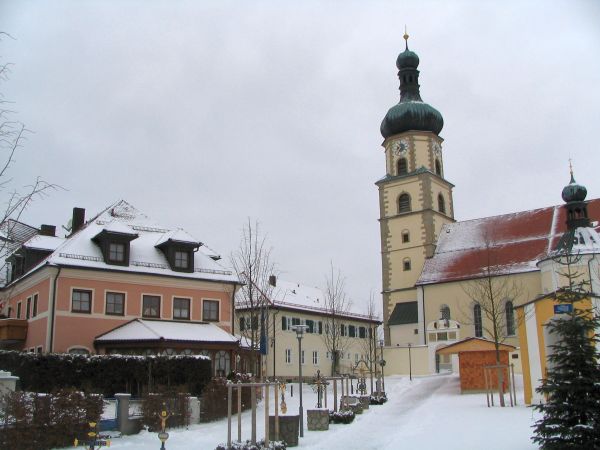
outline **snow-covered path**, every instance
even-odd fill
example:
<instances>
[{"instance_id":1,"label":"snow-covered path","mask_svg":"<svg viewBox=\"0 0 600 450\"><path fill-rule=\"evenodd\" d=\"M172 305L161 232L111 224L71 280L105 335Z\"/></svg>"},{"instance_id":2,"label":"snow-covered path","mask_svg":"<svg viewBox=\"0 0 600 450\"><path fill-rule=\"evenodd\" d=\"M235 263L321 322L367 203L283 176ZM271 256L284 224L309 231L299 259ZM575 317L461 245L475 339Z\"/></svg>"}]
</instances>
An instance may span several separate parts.
<instances>
[{"instance_id":1,"label":"snow-covered path","mask_svg":"<svg viewBox=\"0 0 600 450\"><path fill-rule=\"evenodd\" d=\"M438 450L528 450L537 448L530 442L531 426L538 416L521 404L514 408L487 408L484 394L460 395L459 380L456 375L437 375L417 378L411 382L405 377L391 377L386 380L386 389L390 400L382 406L372 406L361 415L357 415L355 421L349 425L331 425L328 432L312 432L306 430L298 448L304 450L397 450L401 449ZM169 430L170 436L165 447L170 450L198 449L203 450L213 450L218 444L226 441L227 421L221 421L192 426L188 429ZM113 440L110 448L123 449L145 449L160 448L156 433L143 432L138 435ZM304 385L304 409L310 409L316 401L316 396L310 387ZM264 436L263 424L264 410L261 404L257 409L258 437ZM298 395L292 398L287 395L288 414L295 414L298 409ZM247 411L243 416L243 439L250 437L250 415ZM518 401L522 404L522 392L517 392Z\"/></svg>"}]
</instances>

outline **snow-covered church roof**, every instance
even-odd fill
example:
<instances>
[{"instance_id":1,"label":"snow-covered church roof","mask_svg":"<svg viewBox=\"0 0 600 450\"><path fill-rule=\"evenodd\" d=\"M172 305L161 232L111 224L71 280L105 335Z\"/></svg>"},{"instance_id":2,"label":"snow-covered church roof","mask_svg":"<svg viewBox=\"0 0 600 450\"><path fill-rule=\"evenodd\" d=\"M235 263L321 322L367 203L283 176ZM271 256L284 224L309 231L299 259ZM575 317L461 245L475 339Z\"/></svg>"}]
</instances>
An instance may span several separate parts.
<instances>
[{"instance_id":1,"label":"snow-covered church roof","mask_svg":"<svg viewBox=\"0 0 600 450\"><path fill-rule=\"evenodd\" d=\"M423 285L481 277L487 267L493 267L495 275L520 273L539 270L536 263L552 252L567 229L566 221L567 217L564 204L555 206L502 215L447 224L442 227L435 252L432 258L426 260L421 274L416 284ZM587 208L591 218L600 218L600 198L587 201ZM597 232L600 228L597 222L593 222L591 230Z\"/></svg>"}]
</instances>

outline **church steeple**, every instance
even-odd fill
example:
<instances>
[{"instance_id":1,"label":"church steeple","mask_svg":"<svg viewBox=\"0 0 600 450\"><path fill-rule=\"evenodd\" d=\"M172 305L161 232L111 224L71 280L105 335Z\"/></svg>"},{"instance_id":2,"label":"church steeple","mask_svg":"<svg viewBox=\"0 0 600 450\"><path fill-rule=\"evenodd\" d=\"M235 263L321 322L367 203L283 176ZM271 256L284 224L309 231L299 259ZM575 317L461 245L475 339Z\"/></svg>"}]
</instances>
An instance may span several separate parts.
<instances>
[{"instance_id":1,"label":"church steeple","mask_svg":"<svg viewBox=\"0 0 600 450\"><path fill-rule=\"evenodd\" d=\"M587 206L585 199L587 195L587 191L586 187L577 183L574 178L572 166L570 163L570 176L571 176L569 184L562 189L562 197L566 204L564 206L567 212L567 226L570 231L579 227L590 227L591 225L587 210Z\"/></svg>"},{"instance_id":2,"label":"church steeple","mask_svg":"<svg viewBox=\"0 0 600 450\"><path fill-rule=\"evenodd\" d=\"M398 104L389 109L381 124L381 133L384 138L407 131L428 131L438 135L443 127L443 117L437 110L423 101L420 95L419 74L419 56L408 48L408 34L404 34L405 50L398 55L396 62L400 84L400 100Z\"/></svg>"}]
</instances>

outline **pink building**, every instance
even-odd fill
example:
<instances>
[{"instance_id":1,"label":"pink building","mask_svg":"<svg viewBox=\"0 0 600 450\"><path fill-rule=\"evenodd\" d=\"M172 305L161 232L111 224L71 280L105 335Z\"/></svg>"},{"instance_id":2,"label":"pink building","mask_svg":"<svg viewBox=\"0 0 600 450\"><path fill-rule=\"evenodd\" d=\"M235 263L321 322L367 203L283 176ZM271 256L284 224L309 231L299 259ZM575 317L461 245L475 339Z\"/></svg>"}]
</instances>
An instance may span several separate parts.
<instances>
[{"instance_id":1,"label":"pink building","mask_svg":"<svg viewBox=\"0 0 600 450\"><path fill-rule=\"evenodd\" d=\"M234 295L240 283L236 275L219 264L219 256L182 229L170 229L157 224L125 201L119 201L86 222L84 209L74 208L71 234L64 238L55 236L55 227L42 226L39 233L28 239L7 257L6 282L0 293L0 348L38 352L104 353L108 352L144 354L169 353L197 353L211 355L216 373L228 373L239 348L238 340L232 335L232 319Z\"/></svg>"}]
</instances>

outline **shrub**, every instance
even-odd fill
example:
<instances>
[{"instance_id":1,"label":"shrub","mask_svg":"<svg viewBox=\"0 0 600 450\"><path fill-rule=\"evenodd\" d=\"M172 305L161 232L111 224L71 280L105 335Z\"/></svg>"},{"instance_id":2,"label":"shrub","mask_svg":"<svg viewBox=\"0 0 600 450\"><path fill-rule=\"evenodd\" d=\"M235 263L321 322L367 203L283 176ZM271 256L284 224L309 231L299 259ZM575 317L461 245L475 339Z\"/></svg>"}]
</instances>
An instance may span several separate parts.
<instances>
[{"instance_id":1,"label":"shrub","mask_svg":"<svg viewBox=\"0 0 600 450\"><path fill-rule=\"evenodd\" d=\"M329 410L329 419L330 423L335 423L348 424L354 421L355 415L354 411L348 410L344 410L336 412Z\"/></svg>"},{"instance_id":2,"label":"shrub","mask_svg":"<svg viewBox=\"0 0 600 450\"><path fill-rule=\"evenodd\" d=\"M224 378L214 378L204 387L201 403L201 421L213 421L227 416L228 405L227 400L228 391L227 386L228 380ZM244 388L241 395L242 411L251 407L251 388ZM252 377L247 374L235 374L231 380L234 383L247 383L253 381ZM234 412L237 412L237 388L232 388L232 407Z\"/></svg>"},{"instance_id":3,"label":"shrub","mask_svg":"<svg viewBox=\"0 0 600 450\"><path fill-rule=\"evenodd\" d=\"M153 432L161 429L161 412L166 409L169 415L166 424L167 428L188 426L190 422L189 398L187 393L176 392L172 390L167 390L160 393L156 393L146 394L142 399L142 412L143 416L142 423L147 426L149 431Z\"/></svg>"},{"instance_id":4,"label":"shrub","mask_svg":"<svg viewBox=\"0 0 600 450\"><path fill-rule=\"evenodd\" d=\"M49 394L10 392L2 397L3 408L0 412L0 419L4 425L0 427L0 448L16 450L28 450L32 449L41 450L72 445L75 438L80 440L86 439L89 428L89 422L98 422L103 408L103 400L101 396L94 394L87 394L73 390L62 390Z\"/></svg>"},{"instance_id":5,"label":"shrub","mask_svg":"<svg viewBox=\"0 0 600 450\"><path fill-rule=\"evenodd\" d=\"M227 447L226 444L219 444L215 450L286 450L287 447L284 441L275 441L269 442L269 444L266 448L264 440L259 441L255 444L252 444L249 440L243 443L239 442L234 442L230 448Z\"/></svg>"},{"instance_id":6,"label":"shrub","mask_svg":"<svg viewBox=\"0 0 600 450\"><path fill-rule=\"evenodd\" d=\"M387 398L386 394L381 394L383 395L371 395L370 398L370 405L381 405L387 402Z\"/></svg>"}]
</instances>

